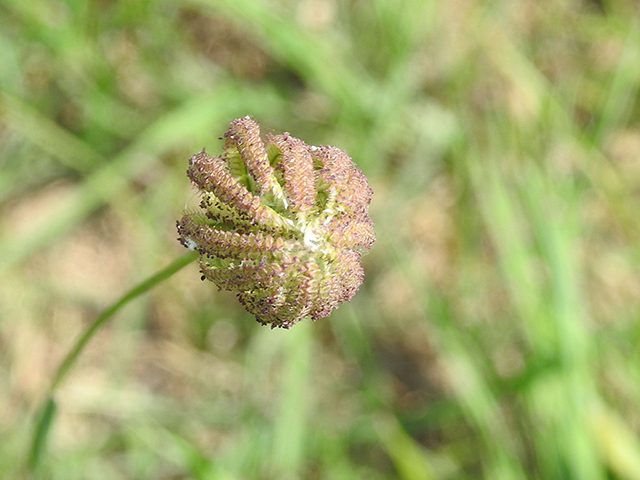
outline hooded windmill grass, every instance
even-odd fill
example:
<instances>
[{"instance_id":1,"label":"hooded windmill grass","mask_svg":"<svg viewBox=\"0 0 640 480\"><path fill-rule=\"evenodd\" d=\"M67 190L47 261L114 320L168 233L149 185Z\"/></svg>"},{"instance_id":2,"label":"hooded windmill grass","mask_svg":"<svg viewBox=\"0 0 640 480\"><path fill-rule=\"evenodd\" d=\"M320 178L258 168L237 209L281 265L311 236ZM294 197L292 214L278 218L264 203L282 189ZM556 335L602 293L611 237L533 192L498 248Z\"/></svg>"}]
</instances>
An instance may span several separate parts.
<instances>
[{"instance_id":1,"label":"hooded windmill grass","mask_svg":"<svg viewBox=\"0 0 640 480\"><path fill-rule=\"evenodd\" d=\"M200 212L186 214L177 224L180 243L199 253L202 278L210 280L221 289L237 292L240 302L264 326L288 328L307 316L314 320L328 316L334 308L351 299L361 285L364 275L360 262L376 240L368 210L373 192L362 172L344 151L330 146L310 146L286 133L261 138L259 125L249 116L233 121L225 135L224 153L219 157L210 157L204 150L190 158L188 176L201 193Z\"/></svg>"}]
</instances>

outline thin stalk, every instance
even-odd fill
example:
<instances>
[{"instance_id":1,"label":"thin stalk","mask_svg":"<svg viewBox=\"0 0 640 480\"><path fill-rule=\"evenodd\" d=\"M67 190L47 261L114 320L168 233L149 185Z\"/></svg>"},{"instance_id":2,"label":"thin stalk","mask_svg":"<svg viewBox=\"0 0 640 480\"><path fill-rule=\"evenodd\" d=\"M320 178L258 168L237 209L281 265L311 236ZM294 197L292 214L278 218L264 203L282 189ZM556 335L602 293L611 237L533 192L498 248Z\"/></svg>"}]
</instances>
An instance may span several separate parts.
<instances>
[{"instance_id":1,"label":"thin stalk","mask_svg":"<svg viewBox=\"0 0 640 480\"><path fill-rule=\"evenodd\" d=\"M35 468L43 457L47 439L56 413L56 403L54 397L55 392L73 366L86 345L99 329L109 321L122 307L164 281L193 261L199 256L194 252L190 252L177 259L165 268L152 276L135 287L102 312L78 340L62 362L54 377L42 407L39 411L38 420L35 427L29 460L30 467Z\"/></svg>"}]
</instances>

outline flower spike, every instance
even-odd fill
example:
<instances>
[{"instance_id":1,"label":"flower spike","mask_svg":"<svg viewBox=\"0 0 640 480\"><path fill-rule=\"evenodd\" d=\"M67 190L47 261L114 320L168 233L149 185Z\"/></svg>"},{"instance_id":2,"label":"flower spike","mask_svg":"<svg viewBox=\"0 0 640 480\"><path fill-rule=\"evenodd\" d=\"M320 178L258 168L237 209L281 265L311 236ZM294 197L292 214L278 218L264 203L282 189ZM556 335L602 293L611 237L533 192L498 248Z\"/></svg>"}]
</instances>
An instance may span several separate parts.
<instances>
[{"instance_id":1,"label":"flower spike","mask_svg":"<svg viewBox=\"0 0 640 480\"><path fill-rule=\"evenodd\" d=\"M261 139L259 125L249 117L233 120L225 136L224 153L219 157L210 157L204 150L190 158L187 175L202 194L201 212L186 214L177 224L180 243L200 254L200 266L203 278L212 281L221 289L237 292L240 302L261 324L273 327L289 328L307 316L314 320L328 316L332 310L353 297L363 281L364 273L360 265L361 257L368 252L376 238L368 211L372 191L365 176L346 153L336 148L310 146L286 133Z\"/></svg>"}]
</instances>

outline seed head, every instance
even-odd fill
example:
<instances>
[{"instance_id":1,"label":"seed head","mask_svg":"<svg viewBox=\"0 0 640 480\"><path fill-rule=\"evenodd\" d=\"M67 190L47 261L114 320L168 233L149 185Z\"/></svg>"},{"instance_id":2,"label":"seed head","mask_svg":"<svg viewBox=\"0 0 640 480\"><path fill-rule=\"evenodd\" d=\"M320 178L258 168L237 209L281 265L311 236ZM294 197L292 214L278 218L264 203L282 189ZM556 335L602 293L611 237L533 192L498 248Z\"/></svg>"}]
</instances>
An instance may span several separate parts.
<instances>
[{"instance_id":1,"label":"seed head","mask_svg":"<svg viewBox=\"0 0 640 480\"><path fill-rule=\"evenodd\" d=\"M363 280L364 273L360 263L362 255L368 252L375 240L373 225L368 213L372 192L366 178L344 151L328 146L310 146L286 133L261 138L259 125L248 116L233 121L224 136L224 151L220 157L210 157L204 150L190 158L187 174L201 194L200 212L185 214L177 224L180 242L186 247L199 253L203 279L212 280L220 289L238 292L239 302L265 326L288 328L308 316L315 320L328 316L332 310L353 297Z\"/></svg>"}]
</instances>

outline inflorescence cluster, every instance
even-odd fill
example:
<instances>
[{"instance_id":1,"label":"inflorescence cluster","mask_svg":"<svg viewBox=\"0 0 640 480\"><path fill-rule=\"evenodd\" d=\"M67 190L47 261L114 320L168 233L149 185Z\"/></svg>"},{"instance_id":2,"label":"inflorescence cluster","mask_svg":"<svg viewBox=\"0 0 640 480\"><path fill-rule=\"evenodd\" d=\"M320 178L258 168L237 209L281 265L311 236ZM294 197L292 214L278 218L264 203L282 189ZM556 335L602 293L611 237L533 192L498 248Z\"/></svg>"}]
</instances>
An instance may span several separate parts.
<instances>
[{"instance_id":1,"label":"inflorescence cluster","mask_svg":"<svg viewBox=\"0 0 640 480\"><path fill-rule=\"evenodd\" d=\"M177 225L181 244L199 253L202 278L212 280L220 289L238 292L239 301L261 324L288 328L307 316L315 320L328 316L332 309L351 299L362 283L364 273L359 261L376 240L368 211L372 191L365 177L343 150L328 146L310 146L286 133L261 138L259 125L249 117L233 120L225 136L224 153L219 157L210 157L204 150L189 159L188 176L201 193L201 211L184 215Z\"/></svg>"}]
</instances>

